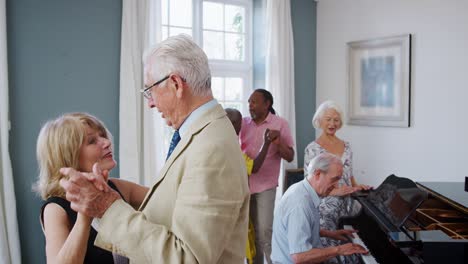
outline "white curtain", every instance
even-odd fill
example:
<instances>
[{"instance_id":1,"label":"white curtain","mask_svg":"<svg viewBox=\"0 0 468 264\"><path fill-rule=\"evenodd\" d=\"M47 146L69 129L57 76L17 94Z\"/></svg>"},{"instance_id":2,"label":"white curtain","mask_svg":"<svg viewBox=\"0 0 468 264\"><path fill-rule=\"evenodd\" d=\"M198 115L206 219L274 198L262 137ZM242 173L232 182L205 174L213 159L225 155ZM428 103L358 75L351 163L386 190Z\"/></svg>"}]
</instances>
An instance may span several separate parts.
<instances>
[{"instance_id":1,"label":"white curtain","mask_svg":"<svg viewBox=\"0 0 468 264\"><path fill-rule=\"evenodd\" d=\"M293 36L291 16L290 0L267 0L266 9L266 69L266 88L271 91L274 98L274 107L278 115L284 118L288 121L294 142L296 142L295 94L294 73L294 53ZM297 168L297 149L294 145L295 152L294 161L289 163L283 161L279 180L281 191L284 178L284 170L290 168Z\"/></svg>"},{"instance_id":2,"label":"white curtain","mask_svg":"<svg viewBox=\"0 0 468 264\"><path fill-rule=\"evenodd\" d=\"M19 238L16 209L16 204L14 190L14 186L11 163L9 153L9 122L8 113L9 109L8 92L8 67L7 60L6 9L5 0L0 0L0 263L21 263L20 245Z\"/></svg>"},{"instance_id":3,"label":"white curtain","mask_svg":"<svg viewBox=\"0 0 468 264\"><path fill-rule=\"evenodd\" d=\"M119 131L120 135L119 140L120 152L119 165L121 178L148 186L156 176L164 161L164 154L163 137L158 134L163 133L164 124L160 117L147 107L146 101L139 91L143 86L143 68L142 59L144 51L161 39L161 7L160 0L123 0L121 46L119 117L120 121Z\"/></svg>"}]
</instances>

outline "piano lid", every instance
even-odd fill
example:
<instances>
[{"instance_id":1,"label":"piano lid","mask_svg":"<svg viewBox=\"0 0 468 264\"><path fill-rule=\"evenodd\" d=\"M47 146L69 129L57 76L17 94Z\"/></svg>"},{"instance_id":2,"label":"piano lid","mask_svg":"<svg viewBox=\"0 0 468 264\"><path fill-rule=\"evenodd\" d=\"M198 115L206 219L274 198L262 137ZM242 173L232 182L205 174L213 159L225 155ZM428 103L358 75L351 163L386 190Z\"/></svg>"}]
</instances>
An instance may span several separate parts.
<instances>
[{"instance_id":1,"label":"piano lid","mask_svg":"<svg viewBox=\"0 0 468 264\"><path fill-rule=\"evenodd\" d=\"M457 208L466 214L468 214L468 192L464 191L464 182L417 182L417 186L418 185L440 199L447 202L456 208Z\"/></svg>"},{"instance_id":2,"label":"piano lid","mask_svg":"<svg viewBox=\"0 0 468 264\"><path fill-rule=\"evenodd\" d=\"M398 229L403 225L406 220L428 196L427 192L424 191L417 187L415 183L409 179L396 176L392 174L386 178L384 182L375 190L370 192L368 196L365 199L380 211L386 219Z\"/></svg>"}]
</instances>

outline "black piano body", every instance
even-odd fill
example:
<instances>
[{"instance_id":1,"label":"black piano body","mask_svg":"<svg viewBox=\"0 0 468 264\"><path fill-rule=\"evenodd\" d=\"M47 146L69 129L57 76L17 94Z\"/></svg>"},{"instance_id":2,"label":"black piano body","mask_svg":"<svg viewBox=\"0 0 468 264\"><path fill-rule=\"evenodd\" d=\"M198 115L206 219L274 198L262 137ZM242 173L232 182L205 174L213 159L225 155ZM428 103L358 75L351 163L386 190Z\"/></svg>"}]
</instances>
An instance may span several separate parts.
<instances>
[{"instance_id":1,"label":"black piano body","mask_svg":"<svg viewBox=\"0 0 468 264\"><path fill-rule=\"evenodd\" d=\"M409 179L390 175L378 188L367 193L358 193L352 196L363 206L358 216L341 218L339 226L349 225L358 230L358 234L378 263L425 263L464 264L468 263L468 193L464 192L462 183L415 183Z\"/></svg>"}]
</instances>

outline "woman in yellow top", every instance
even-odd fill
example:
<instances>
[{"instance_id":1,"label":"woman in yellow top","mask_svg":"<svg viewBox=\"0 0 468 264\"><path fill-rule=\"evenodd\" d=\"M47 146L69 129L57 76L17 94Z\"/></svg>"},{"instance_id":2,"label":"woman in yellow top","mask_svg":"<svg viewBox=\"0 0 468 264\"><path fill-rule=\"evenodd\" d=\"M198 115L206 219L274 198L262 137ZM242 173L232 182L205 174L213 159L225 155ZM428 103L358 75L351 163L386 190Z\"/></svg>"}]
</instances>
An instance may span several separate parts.
<instances>
[{"instance_id":1,"label":"woman in yellow top","mask_svg":"<svg viewBox=\"0 0 468 264\"><path fill-rule=\"evenodd\" d=\"M262 166L266 156L271 142L278 139L278 135L273 133L268 129L265 129L263 140L264 138L263 144L257 156L253 159L244 153L243 154L244 158L246 162L247 171L248 177L253 173L257 173L261 166ZM236 109L230 108L225 109L227 116L233 124L236 133L238 136L242 126L242 116L240 112Z\"/></svg>"},{"instance_id":2,"label":"woman in yellow top","mask_svg":"<svg viewBox=\"0 0 468 264\"><path fill-rule=\"evenodd\" d=\"M260 168L262 166L266 156L271 142L279 138L277 134L271 133L269 129L266 129L264 133L263 144L257 156L253 159L247 155L248 154L243 153L247 170L247 174L249 177L252 173L256 173ZM256 253L255 244L255 233L253 224L249 219L248 238L246 249L246 257L249 264L252 263ZM242 117L241 113L237 110L232 108L227 108L225 109L227 116L233 124L236 133L238 136L242 126Z\"/></svg>"}]
</instances>

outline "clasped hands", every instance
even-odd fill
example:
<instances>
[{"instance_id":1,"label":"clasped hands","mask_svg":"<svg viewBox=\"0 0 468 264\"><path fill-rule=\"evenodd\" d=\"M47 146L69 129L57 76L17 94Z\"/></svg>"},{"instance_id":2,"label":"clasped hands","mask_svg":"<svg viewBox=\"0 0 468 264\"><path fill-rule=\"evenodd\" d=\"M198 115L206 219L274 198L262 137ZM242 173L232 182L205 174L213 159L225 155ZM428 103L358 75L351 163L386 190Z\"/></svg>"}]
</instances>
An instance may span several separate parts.
<instances>
[{"instance_id":1,"label":"clasped hands","mask_svg":"<svg viewBox=\"0 0 468 264\"><path fill-rule=\"evenodd\" d=\"M60 186L64 189L66 193L65 197L71 204L72 209L89 217L95 217L100 218L115 200L120 199L120 195L108 186L107 182L108 174L107 170L102 171L96 162L93 166L93 171L88 173L84 172L80 172L72 168L61 168L60 173L68 177L68 179L60 179Z\"/></svg>"},{"instance_id":2,"label":"clasped hands","mask_svg":"<svg viewBox=\"0 0 468 264\"><path fill-rule=\"evenodd\" d=\"M269 129L267 128L264 133L264 141L270 143L268 142L272 142L276 144L279 144L280 135L280 131L278 130Z\"/></svg>"}]
</instances>

